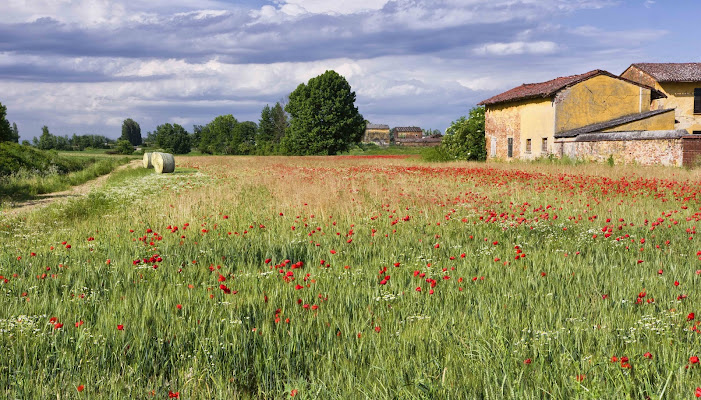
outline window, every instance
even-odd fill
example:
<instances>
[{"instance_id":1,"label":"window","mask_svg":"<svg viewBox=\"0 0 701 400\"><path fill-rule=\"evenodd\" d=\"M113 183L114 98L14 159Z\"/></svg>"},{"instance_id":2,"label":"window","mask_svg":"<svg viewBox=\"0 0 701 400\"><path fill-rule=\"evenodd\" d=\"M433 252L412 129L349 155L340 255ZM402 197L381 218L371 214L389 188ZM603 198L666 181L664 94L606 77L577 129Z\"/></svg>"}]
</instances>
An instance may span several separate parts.
<instances>
[{"instance_id":1,"label":"window","mask_svg":"<svg viewBox=\"0 0 701 400\"><path fill-rule=\"evenodd\" d=\"M513 138L507 138L507 157L511 158L512 156L513 158Z\"/></svg>"},{"instance_id":2,"label":"window","mask_svg":"<svg viewBox=\"0 0 701 400\"><path fill-rule=\"evenodd\" d=\"M526 154L530 154L531 152L532 141L531 139L527 139L526 142L526 148L525 150Z\"/></svg>"},{"instance_id":3,"label":"window","mask_svg":"<svg viewBox=\"0 0 701 400\"><path fill-rule=\"evenodd\" d=\"M697 130L695 130L691 132L693 133L691 134L697 135L701 134L701 131Z\"/></svg>"},{"instance_id":4,"label":"window","mask_svg":"<svg viewBox=\"0 0 701 400\"><path fill-rule=\"evenodd\" d=\"M693 110L694 114L701 114L701 88L695 88L694 91L694 108Z\"/></svg>"},{"instance_id":5,"label":"window","mask_svg":"<svg viewBox=\"0 0 701 400\"><path fill-rule=\"evenodd\" d=\"M497 149L497 141L496 137L491 137L491 157L496 157Z\"/></svg>"},{"instance_id":6,"label":"window","mask_svg":"<svg viewBox=\"0 0 701 400\"><path fill-rule=\"evenodd\" d=\"M542 138L542 144L541 151L543 154L547 154L548 152L548 138Z\"/></svg>"}]
</instances>

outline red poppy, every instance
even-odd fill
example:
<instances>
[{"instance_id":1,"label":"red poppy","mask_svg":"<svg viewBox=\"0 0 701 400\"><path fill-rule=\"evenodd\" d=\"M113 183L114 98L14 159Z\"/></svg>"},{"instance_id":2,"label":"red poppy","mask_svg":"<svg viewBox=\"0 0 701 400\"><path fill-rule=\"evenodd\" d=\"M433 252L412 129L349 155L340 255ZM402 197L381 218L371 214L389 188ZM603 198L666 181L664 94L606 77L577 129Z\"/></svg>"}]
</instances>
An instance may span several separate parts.
<instances>
[{"instance_id":1,"label":"red poppy","mask_svg":"<svg viewBox=\"0 0 701 400\"><path fill-rule=\"evenodd\" d=\"M124 327L122 324L118 324L120 325L117 325L117 329L121 331L125 328Z\"/></svg>"},{"instance_id":2,"label":"red poppy","mask_svg":"<svg viewBox=\"0 0 701 400\"><path fill-rule=\"evenodd\" d=\"M84 385L80 384L82 385L77 386L76 389L78 392L82 392L84 389Z\"/></svg>"}]
</instances>

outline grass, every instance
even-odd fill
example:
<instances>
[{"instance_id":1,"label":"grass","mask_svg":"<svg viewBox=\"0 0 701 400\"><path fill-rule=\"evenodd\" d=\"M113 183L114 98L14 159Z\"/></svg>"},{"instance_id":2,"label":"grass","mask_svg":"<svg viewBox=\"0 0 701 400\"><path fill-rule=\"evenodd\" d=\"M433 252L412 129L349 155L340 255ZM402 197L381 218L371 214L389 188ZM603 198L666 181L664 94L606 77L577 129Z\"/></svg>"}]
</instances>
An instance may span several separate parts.
<instances>
[{"instance_id":1,"label":"grass","mask_svg":"<svg viewBox=\"0 0 701 400\"><path fill-rule=\"evenodd\" d=\"M701 354L701 337L690 314L701 311L701 299L695 289L701 281L696 228L699 218L699 172L676 169L536 163L486 164L461 163L433 164L393 158L308 157L209 157L176 157L178 174L159 175L144 169L119 171L109 178L105 187L86 197L23 216L0 219L0 390L6 398L167 398L290 398L464 398L691 398L701 381L701 367L690 358Z\"/></svg>"},{"instance_id":2,"label":"grass","mask_svg":"<svg viewBox=\"0 0 701 400\"><path fill-rule=\"evenodd\" d=\"M62 191L74 186L81 184L112 171L118 166L131 160L125 157L115 158L86 158L81 161L82 169L67 173L63 173L53 166L43 170L34 170L20 169L9 175L0 177L0 200L9 201L18 201L36 198L37 195Z\"/></svg>"}]
</instances>

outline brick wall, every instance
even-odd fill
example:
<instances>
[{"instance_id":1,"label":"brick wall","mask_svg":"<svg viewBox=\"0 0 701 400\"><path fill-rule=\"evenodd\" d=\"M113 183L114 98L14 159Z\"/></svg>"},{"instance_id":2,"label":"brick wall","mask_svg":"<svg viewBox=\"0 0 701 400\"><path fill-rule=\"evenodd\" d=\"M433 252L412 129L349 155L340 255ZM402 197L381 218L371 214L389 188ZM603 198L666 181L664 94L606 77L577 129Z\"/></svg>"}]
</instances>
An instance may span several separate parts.
<instances>
[{"instance_id":1,"label":"brick wall","mask_svg":"<svg viewBox=\"0 0 701 400\"><path fill-rule=\"evenodd\" d=\"M506 107L497 105L492 106L488 106L485 115L485 123L487 154L487 159L491 159L491 138L496 136L496 158L507 160L507 137L513 137L513 158L518 158L520 155L520 134L521 126L520 107L518 105Z\"/></svg>"},{"instance_id":2,"label":"brick wall","mask_svg":"<svg viewBox=\"0 0 701 400\"><path fill-rule=\"evenodd\" d=\"M672 166L682 166L683 154L683 148L682 139L656 139L652 140L625 140L578 142L573 141L565 142L558 142L556 147L561 149L561 153L573 158L599 162L606 162L611 155L616 164L665 165Z\"/></svg>"}]
</instances>

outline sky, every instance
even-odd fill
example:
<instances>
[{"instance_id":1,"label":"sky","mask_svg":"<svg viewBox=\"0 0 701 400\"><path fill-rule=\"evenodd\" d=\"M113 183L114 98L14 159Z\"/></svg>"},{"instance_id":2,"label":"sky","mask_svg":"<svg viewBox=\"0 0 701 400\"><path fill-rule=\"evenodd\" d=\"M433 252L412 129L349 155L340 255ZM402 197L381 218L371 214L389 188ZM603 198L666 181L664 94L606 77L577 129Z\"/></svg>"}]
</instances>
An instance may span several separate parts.
<instances>
[{"instance_id":1,"label":"sky","mask_svg":"<svg viewBox=\"0 0 701 400\"><path fill-rule=\"evenodd\" d=\"M5 0L0 21L0 102L7 107L7 119L18 124L21 140L38 137L44 124L56 135L93 134L119 138L123 119L132 118L140 124L143 136L164 122L179 123L191 132L193 124L203 125L223 114L232 114L240 121L258 121L262 107L284 100L300 84L331 69L346 77L356 95L356 105L366 120L375 123L443 130L482 100L519 85L602 69L618 75L635 62L701 62L701 48L695 20L701 13L701 2L694 0L433 0L242 0L187 0Z\"/></svg>"}]
</instances>

